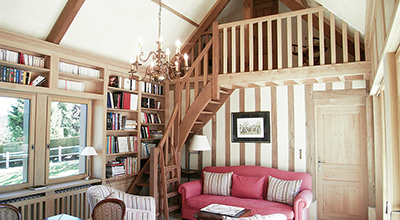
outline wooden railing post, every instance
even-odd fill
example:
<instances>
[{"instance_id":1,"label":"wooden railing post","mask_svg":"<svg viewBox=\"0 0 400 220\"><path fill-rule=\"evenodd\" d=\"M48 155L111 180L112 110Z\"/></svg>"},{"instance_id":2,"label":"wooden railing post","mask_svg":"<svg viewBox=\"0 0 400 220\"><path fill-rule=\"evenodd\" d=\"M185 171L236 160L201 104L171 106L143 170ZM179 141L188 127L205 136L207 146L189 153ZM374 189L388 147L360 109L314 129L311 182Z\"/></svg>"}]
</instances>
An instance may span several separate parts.
<instances>
[{"instance_id":1,"label":"wooden railing post","mask_svg":"<svg viewBox=\"0 0 400 220\"><path fill-rule=\"evenodd\" d=\"M219 91L218 80L218 76L220 68L220 58L219 53L220 55L219 46L220 39L219 34L219 22L213 22L213 29L212 27L213 33L213 47L212 56L213 62L212 60L213 70L211 79L212 87L212 99L217 100L219 99L219 95L220 95Z\"/></svg>"},{"instance_id":2,"label":"wooden railing post","mask_svg":"<svg viewBox=\"0 0 400 220\"><path fill-rule=\"evenodd\" d=\"M150 161L150 174L151 172L150 179L150 185L149 189L150 193L150 196L153 196L154 198L159 198L158 195L158 170L159 152L159 148L153 147L155 148L151 148ZM156 200L156 210L158 210L159 204L158 205L159 200L157 199Z\"/></svg>"}]
</instances>

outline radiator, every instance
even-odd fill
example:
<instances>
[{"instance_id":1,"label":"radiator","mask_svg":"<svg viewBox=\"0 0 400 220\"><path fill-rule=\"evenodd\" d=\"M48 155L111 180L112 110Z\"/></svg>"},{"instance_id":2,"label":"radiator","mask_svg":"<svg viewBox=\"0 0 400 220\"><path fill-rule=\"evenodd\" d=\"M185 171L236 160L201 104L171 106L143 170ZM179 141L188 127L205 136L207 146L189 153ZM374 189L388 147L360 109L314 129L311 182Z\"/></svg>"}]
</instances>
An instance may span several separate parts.
<instances>
[{"instance_id":1,"label":"radiator","mask_svg":"<svg viewBox=\"0 0 400 220\"><path fill-rule=\"evenodd\" d=\"M61 214L67 214L78 217L84 219L88 219L90 216L87 200L86 191L92 185L88 184L67 188L51 190L46 190L46 192L31 195L12 198L5 200L1 200L0 204L10 204L16 206L20 211L22 215L22 219L27 220L40 220L46 218L50 216Z\"/></svg>"}]
</instances>

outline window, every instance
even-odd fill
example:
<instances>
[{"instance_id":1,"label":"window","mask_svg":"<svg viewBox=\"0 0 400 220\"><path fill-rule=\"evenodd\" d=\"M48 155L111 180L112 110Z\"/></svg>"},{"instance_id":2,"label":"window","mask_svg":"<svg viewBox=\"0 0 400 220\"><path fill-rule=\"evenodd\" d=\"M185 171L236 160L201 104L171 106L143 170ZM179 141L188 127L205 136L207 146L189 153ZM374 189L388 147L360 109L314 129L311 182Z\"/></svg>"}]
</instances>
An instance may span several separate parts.
<instances>
[{"instance_id":1,"label":"window","mask_svg":"<svg viewBox=\"0 0 400 220\"><path fill-rule=\"evenodd\" d=\"M49 179L53 179L74 176L86 173L86 156L79 156L80 153L87 144L87 140L86 136L87 132L87 122L88 104L73 103L58 101L51 101L50 129L49 162Z\"/></svg>"},{"instance_id":2,"label":"window","mask_svg":"<svg viewBox=\"0 0 400 220\"><path fill-rule=\"evenodd\" d=\"M1 173L0 178L0 187L26 183L28 182L29 158L29 133L31 100L22 98L5 97L1 96L0 99L0 170Z\"/></svg>"}]
</instances>

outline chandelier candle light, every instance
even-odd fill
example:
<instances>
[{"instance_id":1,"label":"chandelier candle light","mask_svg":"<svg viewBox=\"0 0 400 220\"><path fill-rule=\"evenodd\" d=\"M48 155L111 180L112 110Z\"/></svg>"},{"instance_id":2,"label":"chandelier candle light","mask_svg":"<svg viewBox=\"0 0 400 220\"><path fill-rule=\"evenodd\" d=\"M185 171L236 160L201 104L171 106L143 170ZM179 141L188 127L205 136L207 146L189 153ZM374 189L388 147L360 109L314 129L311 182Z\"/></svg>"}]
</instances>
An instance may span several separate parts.
<instances>
[{"instance_id":1,"label":"chandelier candle light","mask_svg":"<svg viewBox=\"0 0 400 220\"><path fill-rule=\"evenodd\" d=\"M130 60L131 65L131 69L129 72L133 78L142 76L137 80L144 81L148 77L152 82L160 83L167 79L172 82L177 79L181 79L185 77L189 69L188 64L188 55L185 53L183 56L180 51L181 43L178 39L176 42L176 47L177 45L176 53L170 61L170 51L167 47L166 51L162 50L163 39L161 35L161 13L162 5L161 0L159 2L159 22L158 39L157 43L158 47L156 51L150 51L146 59L142 50L143 41L140 36L138 43L138 48L136 51L136 61L134 61L133 56ZM151 57L152 61L151 64L146 68L144 77L140 74L136 74L139 70L139 66L148 61Z\"/></svg>"}]
</instances>

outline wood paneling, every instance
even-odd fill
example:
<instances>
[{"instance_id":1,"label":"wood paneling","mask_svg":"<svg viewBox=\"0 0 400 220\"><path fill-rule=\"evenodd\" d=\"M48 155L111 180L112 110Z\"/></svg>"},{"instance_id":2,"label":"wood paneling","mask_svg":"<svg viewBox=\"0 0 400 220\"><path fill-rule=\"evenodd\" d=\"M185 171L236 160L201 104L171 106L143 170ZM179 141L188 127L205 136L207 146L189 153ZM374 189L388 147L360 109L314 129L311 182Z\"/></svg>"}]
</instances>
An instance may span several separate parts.
<instances>
[{"instance_id":1,"label":"wood paneling","mask_svg":"<svg viewBox=\"0 0 400 220\"><path fill-rule=\"evenodd\" d=\"M271 110L270 114L271 118L271 133L272 153L272 168L278 168L278 152L277 133L278 129L277 128L277 107L276 96L277 94L276 87L271 87Z\"/></svg>"}]
</instances>

